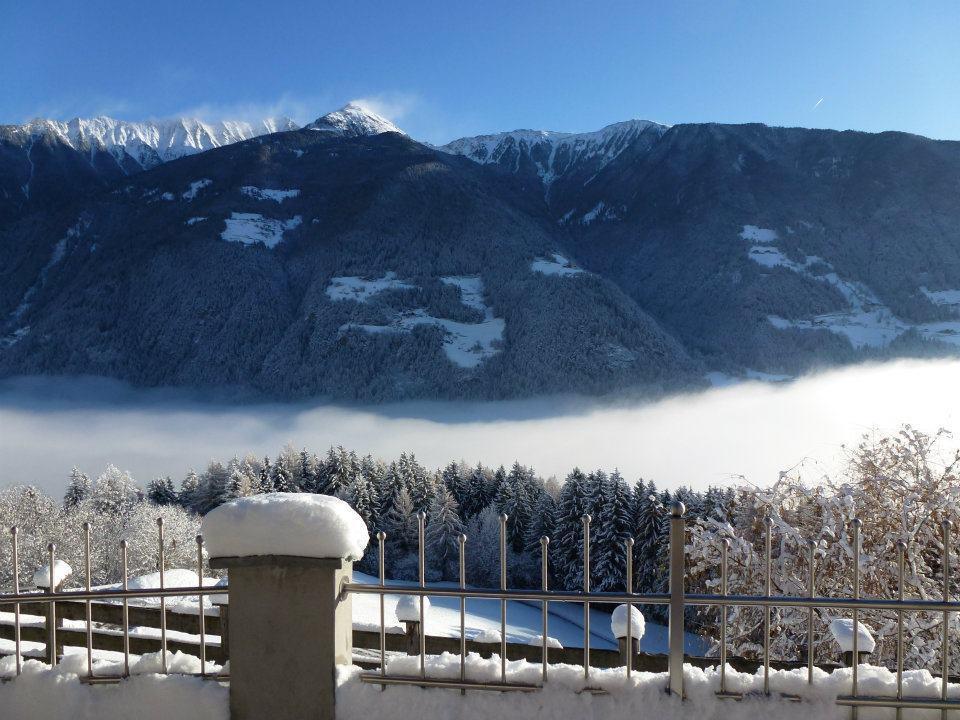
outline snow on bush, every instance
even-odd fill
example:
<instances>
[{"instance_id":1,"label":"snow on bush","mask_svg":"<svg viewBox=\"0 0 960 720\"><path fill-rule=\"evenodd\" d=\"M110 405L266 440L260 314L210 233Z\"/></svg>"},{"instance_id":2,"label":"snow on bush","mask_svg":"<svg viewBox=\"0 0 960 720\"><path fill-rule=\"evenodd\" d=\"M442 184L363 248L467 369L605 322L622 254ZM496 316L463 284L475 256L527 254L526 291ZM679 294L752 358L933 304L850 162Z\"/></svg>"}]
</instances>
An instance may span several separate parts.
<instances>
[{"instance_id":1,"label":"snow on bush","mask_svg":"<svg viewBox=\"0 0 960 720\"><path fill-rule=\"evenodd\" d=\"M808 592L809 542L813 542L816 595L830 597L853 597L853 519L861 519L860 583L862 597L894 599L898 596L898 542L906 543L904 593L907 598L941 599L944 595L943 521L960 522L960 450L944 454L936 445L943 432L930 436L905 426L896 436L865 439L851 454L844 478L810 487L785 475L769 489L740 489L730 523L708 519L691 524L687 558L691 592L719 593L722 543L729 540L729 591L733 594L765 595L765 551L766 521L772 523L772 595L801 596ZM942 613L904 613L905 665L909 668L939 668L943 623ZM772 657L795 659L805 654L808 615L805 609L772 608ZM749 657L761 657L763 622L761 609L736 607L727 612L730 652ZM860 619L869 623L876 635L875 662L893 666L896 661L896 611L861 610ZM815 611L814 655L819 660L838 660L837 647L827 629L837 612L822 608ZM721 615L715 610L699 616L700 631L716 639ZM949 628L951 647L960 647L960 624L953 622ZM949 549L952 568L960 566L956 533ZM951 581L948 592L952 601L960 600L960 583ZM950 673L960 672L960 653L951 653Z\"/></svg>"},{"instance_id":2,"label":"snow on bush","mask_svg":"<svg viewBox=\"0 0 960 720\"><path fill-rule=\"evenodd\" d=\"M270 493L233 500L212 510L202 520L202 530L210 557L278 555L356 560L361 558L368 541L368 531L362 518L346 502L333 496L304 493Z\"/></svg>"},{"instance_id":3,"label":"snow on bush","mask_svg":"<svg viewBox=\"0 0 960 720\"><path fill-rule=\"evenodd\" d=\"M832 621L830 625L830 631L833 637L837 642L842 652L853 652L853 639L854 635L853 628L854 624L852 619L846 618L841 618ZM875 641L871 633L872 628L859 621L857 630L858 652L872 653L875 648Z\"/></svg>"},{"instance_id":4,"label":"snow on bush","mask_svg":"<svg viewBox=\"0 0 960 720\"><path fill-rule=\"evenodd\" d=\"M851 709L836 705L836 696L851 693L851 669L845 668L829 673L816 669L813 685L808 684L806 670L770 671L770 698L763 695L763 671L753 674L741 673L728 666L726 673L728 690L749 694L740 702L719 699L720 673L718 668L700 669L687 664L684 668L685 699L682 703L664 691L669 682L666 673L636 672L628 680L623 669L593 669L588 683L580 666L550 664L548 681L540 691L528 693L455 692L411 687L388 687L382 693L377 685L360 682L360 668L338 666L337 715L339 720L405 720L412 717L427 720L455 717L467 720L490 717L522 718L526 720L636 720L648 717L663 720L759 720L769 718L780 720L848 720ZM860 665L858 683L861 694L896 696L896 674L884 668ZM500 657L495 654L487 660L471 652L465 662L467 680L494 682L500 681ZM906 695L933 698L939 697L940 681L924 671L907 671L904 675L904 690ZM459 679L459 656L446 653L426 658L427 677ZM521 660L507 662L507 681L540 686L542 665ZM388 675L419 675L419 657L398 656L388 660ZM893 718L893 710L860 709L861 719ZM916 720L933 717L930 711L903 710L903 720ZM948 696L960 699L960 684L951 684ZM797 694L802 700L794 703L779 694ZM583 692L586 687L607 691L603 694Z\"/></svg>"},{"instance_id":5,"label":"snow on bush","mask_svg":"<svg viewBox=\"0 0 960 720\"><path fill-rule=\"evenodd\" d=\"M71 566L62 560L56 559L54 564L53 579L53 583L54 587L58 586L74 573ZM51 588L50 567L49 562L36 570L32 577L32 582L35 587L42 588Z\"/></svg>"},{"instance_id":6,"label":"snow on bush","mask_svg":"<svg viewBox=\"0 0 960 720\"><path fill-rule=\"evenodd\" d=\"M611 616L611 627L614 637L618 638L625 638L627 635L627 604L622 604L617 606ZM630 607L631 628L630 626L631 637L638 640L643 637L645 630L645 625L644 618L640 610L635 605Z\"/></svg>"},{"instance_id":7,"label":"snow on bush","mask_svg":"<svg viewBox=\"0 0 960 720\"><path fill-rule=\"evenodd\" d=\"M229 716L229 690L225 685L182 674L160 675L161 662L160 653L145 654L131 663L131 677L114 686L90 685L81 683L79 677L87 673L86 656L81 654L67 654L55 669L35 660L25 660L21 676L14 677L14 657L0 658L0 676L10 678L9 682L0 683L0 716L5 720L104 720L170 720L227 720ZM174 673L198 673L201 665L196 657L167 652L167 666ZM122 671L122 663L95 663L94 672L101 675L116 674ZM219 670L218 666L208 663L208 670L212 672Z\"/></svg>"},{"instance_id":8,"label":"snow on bush","mask_svg":"<svg viewBox=\"0 0 960 720\"><path fill-rule=\"evenodd\" d=\"M407 595L401 597L398 601L396 611L397 619L401 622L420 622L420 598L416 596ZM428 597L423 597L423 606L425 618L429 614L430 606L430 601Z\"/></svg>"}]
</instances>

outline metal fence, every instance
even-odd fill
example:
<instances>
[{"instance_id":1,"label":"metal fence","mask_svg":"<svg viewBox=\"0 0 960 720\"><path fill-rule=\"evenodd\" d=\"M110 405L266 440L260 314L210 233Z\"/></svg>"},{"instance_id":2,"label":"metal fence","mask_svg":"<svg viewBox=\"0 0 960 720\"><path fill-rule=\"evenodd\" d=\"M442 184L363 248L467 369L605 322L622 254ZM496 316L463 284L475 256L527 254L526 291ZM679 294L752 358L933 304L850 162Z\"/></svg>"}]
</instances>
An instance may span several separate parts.
<instances>
[{"instance_id":1,"label":"metal fence","mask_svg":"<svg viewBox=\"0 0 960 720\"><path fill-rule=\"evenodd\" d=\"M668 692L683 698L685 611L692 607L720 607L720 684L718 697L736 699L743 696L728 689L726 674L728 659L728 609L736 606L763 608L763 693L770 695L771 643L771 609L780 608L807 609L807 680L811 685L815 681L813 648L815 609L849 610L853 623L851 694L838 697L838 704L851 706L854 716L858 707L881 707L898 709L909 708L940 710L944 720L949 710L960 710L960 701L948 698L950 650L949 637L949 613L960 611L960 602L949 598L951 523L943 522L943 600L908 599L904 597L904 543L898 544L899 590L897 599L861 598L860 580L861 520L853 520L850 527L853 540L852 595L848 597L817 596L813 546L809 545L809 572L806 596L772 595L772 524L767 521L765 539L765 595L729 594L728 589L728 541L723 544L720 567L720 594L689 594L685 592L685 509L682 503L674 503L671 509L669 541L669 593L633 593L633 539L624 540L626 567L624 592L593 592L590 587L590 515L583 516L583 588L581 592L549 590L549 537L541 537L541 589L512 589L507 587L507 515L500 515L500 588L467 588L465 573L466 535L459 535L459 587L428 587L425 581L425 514L418 514L419 583L416 587L387 583L384 570L385 532L378 533L379 582L375 585L348 582L343 589L350 593L379 595L380 607L380 670L361 674L362 681L378 684L502 691L537 691L543 685L507 682L506 606L508 601L540 601L542 608L542 682L548 681L548 609L551 602L567 602L583 604L583 672L587 688L591 680L590 604L623 604L627 606L627 648L632 647L632 608L636 605L662 605L668 608ZM423 599L428 596L458 598L460 619L460 670L458 679L432 677L427 674L425 632L420 631L419 674L414 676L388 675L386 662L385 595L419 596L420 628L424 629L425 609ZM871 696L858 693L858 649L859 612L878 610L894 611L897 617L896 696ZM939 698L909 697L903 694L904 653L904 612L927 612L944 614L941 650L941 690ZM466 599L500 601L500 681L478 682L466 678ZM631 676L632 662L625 663L625 674Z\"/></svg>"},{"instance_id":2,"label":"metal fence","mask_svg":"<svg viewBox=\"0 0 960 720\"><path fill-rule=\"evenodd\" d=\"M93 588L91 566L91 529L89 523L84 523L84 587L80 589L60 590L56 574L57 548L53 542L47 545L49 586L39 591L22 591L19 578L18 528L11 528L13 593L0 594L0 610L13 606L13 634L16 676L22 673L23 647L23 630L21 617L25 610L41 609L46 618L45 627L46 661L53 667L60 661L58 631L75 636L78 631L58 629L59 622L76 614L57 605L73 609L78 602L84 605L85 639L87 674L80 679L88 683L114 683L130 675L131 641L137 645L139 638L131 638L131 610L137 620L142 618L146 608L130 605L131 600L159 597L159 611L154 613L160 632L159 644L161 672L168 673L168 648L182 644L168 641L168 623L167 598L198 596L199 604L195 627L200 642L195 648L199 656L201 677L219 680L229 679L226 675L207 672L207 619L204 613L205 596L227 594L228 586L203 586L204 548L202 535L196 536L198 587L166 587L165 579L166 563L163 518L157 518L157 565L159 569L159 587L136 589L128 588L127 542L121 541L118 548L122 567L121 588ZM122 671L118 673L96 674L94 668L95 635L94 622L98 618L121 627L122 639L119 649L123 655ZM180 615L176 630L183 632L188 631L188 621ZM121 601L119 606L103 607L104 601Z\"/></svg>"}]
</instances>

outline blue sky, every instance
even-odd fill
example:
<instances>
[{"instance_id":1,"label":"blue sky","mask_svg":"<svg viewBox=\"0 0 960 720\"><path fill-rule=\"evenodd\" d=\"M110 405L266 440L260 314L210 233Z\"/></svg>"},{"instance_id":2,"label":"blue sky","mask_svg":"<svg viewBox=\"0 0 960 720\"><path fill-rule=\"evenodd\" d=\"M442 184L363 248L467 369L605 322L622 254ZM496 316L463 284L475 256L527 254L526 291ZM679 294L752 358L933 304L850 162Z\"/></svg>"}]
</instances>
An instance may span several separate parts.
<instances>
[{"instance_id":1,"label":"blue sky","mask_svg":"<svg viewBox=\"0 0 960 720\"><path fill-rule=\"evenodd\" d=\"M0 122L21 122L37 115L62 119L103 113L129 120L189 113L210 119L283 113L303 122L354 99L365 99L415 137L438 143L464 135L527 127L580 131L635 117L670 123L710 121L872 130L898 129L939 138L960 139L960 3L954 2L622 2L395 2L281 3L166 0L155 5L49 0L41 6L16 0L0 0Z\"/></svg>"}]
</instances>

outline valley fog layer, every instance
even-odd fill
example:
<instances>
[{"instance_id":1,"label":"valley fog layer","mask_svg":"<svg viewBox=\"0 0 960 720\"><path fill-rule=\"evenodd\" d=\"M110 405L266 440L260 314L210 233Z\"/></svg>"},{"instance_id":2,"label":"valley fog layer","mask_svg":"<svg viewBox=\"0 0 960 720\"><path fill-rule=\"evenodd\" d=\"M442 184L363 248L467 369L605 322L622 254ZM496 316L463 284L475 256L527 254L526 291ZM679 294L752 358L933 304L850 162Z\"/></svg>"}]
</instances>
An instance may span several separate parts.
<instances>
[{"instance_id":1,"label":"valley fog layer","mask_svg":"<svg viewBox=\"0 0 960 720\"><path fill-rule=\"evenodd\" d=\"M483 403L407 403L375 407L284 405L225 405L186 399L182 394L133 390L111 382L85 379L17 380L0 383L0 485L31 482L58 494L74 464L95 477L108 462L130 471L142 485L157 475L171 475L177 483L189 468L199 469L212 459L224 460L241 453L274 454L286 443L320 452L335 444L390 460L406 450L430 467L461 459L496 466L518 459L544 476L566 474L572 467L618 469L631 481L641 476L667 487L736 483L768 484L794 465L811 481L842 467L844 444L853 445L865 431L892 431L905 422L925 431L957 427L956 391L960 386L960 361L904 362L832 371L785 385L745 383L645 404L613 405L569 398Z\"/></svg>"}]
</instances>

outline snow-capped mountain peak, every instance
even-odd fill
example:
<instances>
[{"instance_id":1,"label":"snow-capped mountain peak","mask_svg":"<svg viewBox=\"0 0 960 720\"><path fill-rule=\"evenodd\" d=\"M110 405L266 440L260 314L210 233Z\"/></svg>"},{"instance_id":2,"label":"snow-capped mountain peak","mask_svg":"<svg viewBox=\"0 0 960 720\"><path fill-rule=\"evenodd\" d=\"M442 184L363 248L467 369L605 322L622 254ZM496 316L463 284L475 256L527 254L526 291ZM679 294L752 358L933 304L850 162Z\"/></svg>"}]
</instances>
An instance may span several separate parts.
<instances>
[{"instance_id":1,"label":"snow-capped mountain peak","mask_svg":"<svg viewBox=\"0 0 960 720\"><path fill-rule=\"evenodd\" d=\"M355 103L349 103L340 109L322 116L312 123L306 126L310 130L333 133L346 137L358 137L376 135L389 132L394 132L406 135L403 131L387 119L370 110Z\"/></svg>"},{"instance_id":2,"label":"snow-capped mountain peak","mask_svg":"<svg viewBox=\"0 0 960 720\"><path fill-rule=\"evenodd\" d=\"M287 117L267 118L251 122L226 120L213 122L184 117L162 120L135 122L119 120L106 116L99 116L94 118L74 118L66 122L46 119L36 119L15 128L15 132L25 137L54 137L75 150L88 152L91 156L97 152L109 152L121 164L129 157L143 170L167 161L270 133L298 129L298 125Z\"/></svg>"},{"instance_id":3,"label":"snow-capped mountain peak","mask_svg":"<svg viewBox=\"0 0 960 720\"><path fill-rule=\"evenodd\" d=\"M649 149L669 127L645 120L629 120L613 124L594 132L576 133L524 129L495 134L461 138L438 148L447 153L464 156L480 164L496 164L515 172L529 164L533 166L547 190L558 176L569 172L576 167L589 167L590 172L596 173L638 139L643 138L643 146Z\"/></svg>"}]
</instances>

